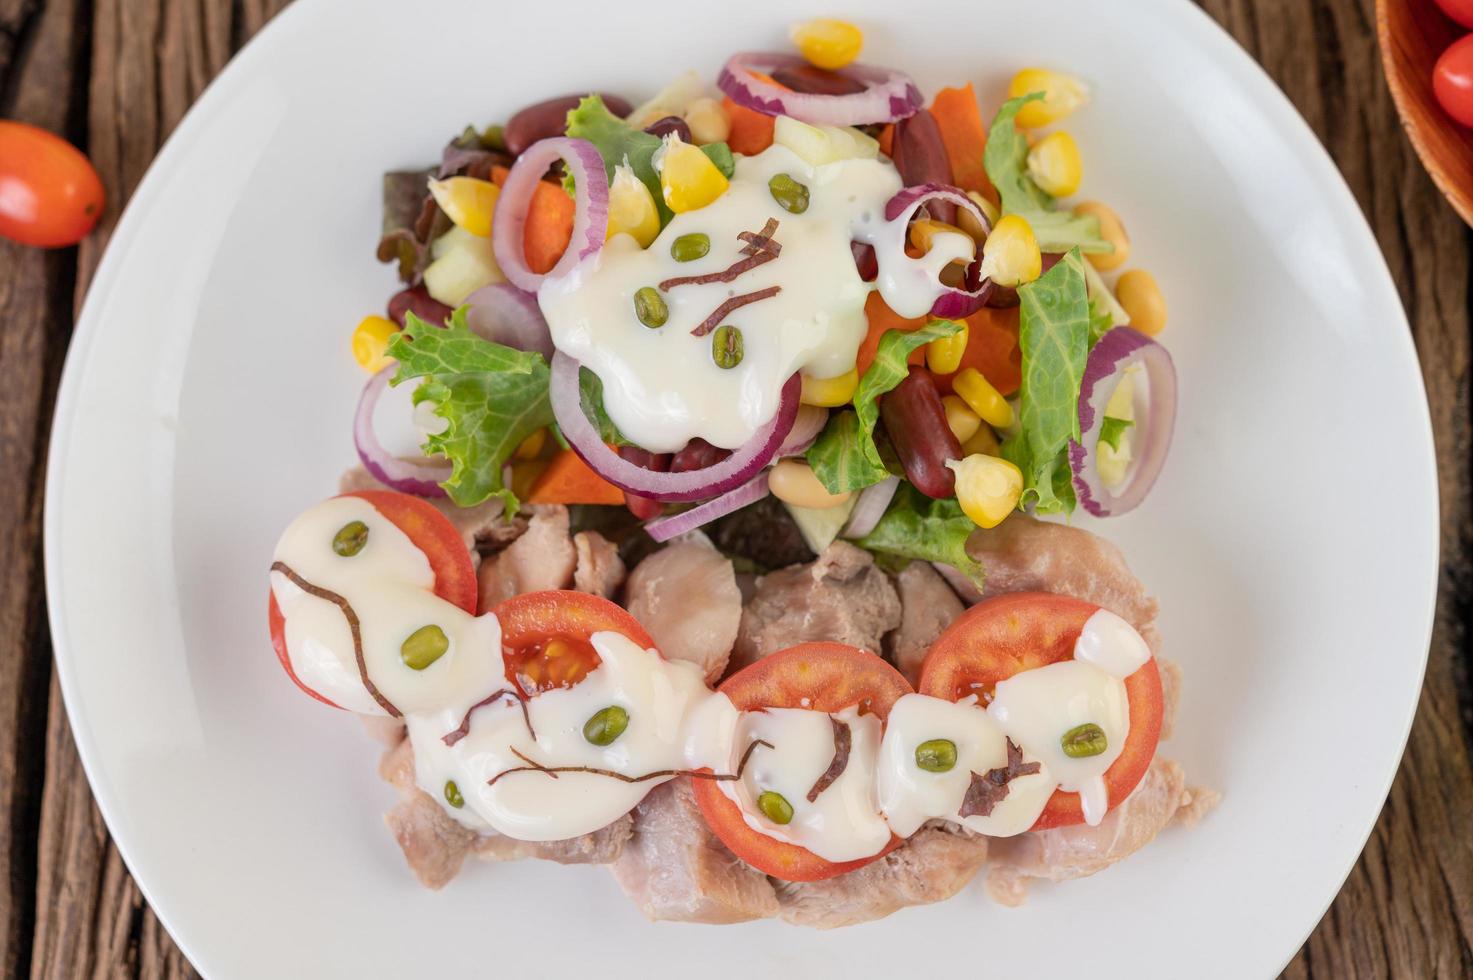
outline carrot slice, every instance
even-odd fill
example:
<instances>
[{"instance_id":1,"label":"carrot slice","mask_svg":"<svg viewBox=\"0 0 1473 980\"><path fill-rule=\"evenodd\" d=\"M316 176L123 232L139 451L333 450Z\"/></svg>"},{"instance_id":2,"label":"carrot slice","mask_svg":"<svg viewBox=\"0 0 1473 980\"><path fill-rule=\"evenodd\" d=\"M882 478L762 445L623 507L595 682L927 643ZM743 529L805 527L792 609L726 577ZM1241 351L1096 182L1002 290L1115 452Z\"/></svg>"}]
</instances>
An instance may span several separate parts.
<instances>
[{"instance_id":1,"label":"carrot slice","mask_svg":"<svg viewBox=\"0 0 1473 980\"><path fill-rule=\"evenodd\" d=\"M877 138L880 150L886 157L893 157L893 148L895 133L895 125L887 122L881 130Z\"/></svg>"},{"instance_id":2,"label":"carrot slice","mask_svg":"<svg viewBox=\"0 0 1473 980\"><path fill-rule=\"evenodd\" d=\"M965 318L968 325L968 343L958 369L969 367L977 369L1003 396L1011 396L1018 390L1021 378L1021 354L1018 344L1018 308L984 308ZM936 380L943 393L950 393L952 375L936 376Z\"/></svg>"},{"instance_id":3,"label":"carrot slice","mask_svg":"<svg viewBox=\"0 0 1473 980\"><path fill-rule=\"evenodd\" d=\"M524 245L528 267L536 274L545 274L553 268L566 250L571 238L575 214L575 201L557 184L542 180L537 186L532 198L524 234Z\"/></svg>"},{"instance_id":4,"label":"carrot slice","mask_svg":"<svg viewBox=\"0 0 1473 980\"><path fill-rule=\"evenodd\" d=\"M528 502L539 504L594 504L623 505L624 493L591 469L577 454L570 450L563 450L553 457L534 484L528 496Z\"/></svg>"},{"instance_id":5,"label":"carrot slice","mask_svg":"<svg viewBox=\"0 0 1473 980\"><path fill-rule=\"evenodd\" d=\"M873 362L881 337L889 330L913 331L924 325L929 318L904 318L895 313L883 300L877 289L867 297L865 310L869 325L867 335L858 350L856 368L861 377ZM909 354L908 362L914 364L924 364L924 346Z\"/></svg>"},{"instance_id":6,"label":"carrot slice","mask_svg":"<svg viewBox=\"0 0 1473 980\"><path fill-rule=\"evenodd\" d=\"M980 193L996 204L998 197L984 169L984 155L986 140L986 130L972 85L968 84L961 88L944 88L937 93L930 110L937 123L956 184L963 189Z\"/></svg>"},{"instance_id":7,"label":"carrot slice","mask_svg":"<svg viewBox=\"0 0 1473 980\"><path fill-rule=\"evenodd\" d=\"M739 105L727 96L722 103L730 120L730 130L727 142L732 152L755 156L772 145L775 121L773 117Z\"/></svg>"}]
</instances>

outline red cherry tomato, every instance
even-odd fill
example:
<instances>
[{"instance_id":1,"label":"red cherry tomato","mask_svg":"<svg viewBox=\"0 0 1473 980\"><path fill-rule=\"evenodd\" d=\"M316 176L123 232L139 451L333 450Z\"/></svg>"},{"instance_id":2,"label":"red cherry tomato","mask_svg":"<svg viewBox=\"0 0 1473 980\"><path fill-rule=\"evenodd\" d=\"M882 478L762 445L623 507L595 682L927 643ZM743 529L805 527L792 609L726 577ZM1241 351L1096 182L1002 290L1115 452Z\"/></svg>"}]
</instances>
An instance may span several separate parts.
<instances>
[{"instance_id":1,"label":"red cherry tomato","mask_svg":"<svg viewBox=\"0 0 1473 980\"><path fill-rule=\"evenodd\" d=\"M973 606L951 624L934 643L923 662L918 691L923 694L954 701L975 693L984 702L990 701L995 684L1023 671L1072 658L1074 646L1087 619L1101 607L1075 598L1047 593L1016 593L996 597ZM1164 705L1158 666L1153 658L1124 680L1131 725L1123 752L1104 774L1110 809L1129 796L1149 768L1159 741ZM1074 825L1085 822L1077 794L1056 791L1032 830Z\"/></svg>"},{"instance_id":2,"label":"red cherry tomato","mask_svg":"<svg viewBox=\"0 0 1473 980\"><path fill-rule=\"evenodd\" d=\"M771 655L737 672L718 687L740 711L804 707L814 711L836 712L857 704L884 720L895 701L912 690L904 678L880 657L843 644L828 642L808 642ZM734 854L764 873L789 881L814 881L830 878L869 864L902 843L892 835L889 845L874 855L842 863L829 862L805 848L774 839L748 826L740 808L712 780L694 779L694 797L709 827Z\"/></svg>"},{"instance_id":3,"label":"red cherry tomato","mask_svg":"<svg viewBox=\"0 0 1473 980\"><path fill-rule=\"evenodd\" d=\"M43 247L58 247L76 244L93 228L103 212L105 197L100 177L85 156L68 142L44 130L15 121L0 121L0 235L25 244Z\"/></svg>"},{"instance_id":4,"label":"red cherry tomato","mask_svg":"<svg viewBox=\"0 0 1473 980\"><path fill-rule=\"evenodd\" d=\"M470 555L459 532L449 520L432 505L422 499L387 490L369 490L343 494L364 499L405 534L416 547L426 555L435 577L434 591L438 596L470 613L475 613L478 595L477 579ZM341 707L306 685L294 672L286 643L284 618L272 593L269 599L268 619L272 644L280 662L295 684L313 698L334 707Z\"/></svg>"},{"instance_id":5,"label":"red cherry tomato","mask_svg":"<svg viewBox=\"0 0 1473 980\"><path fill-rule=\"evenodd\" d=\"M1434 93L1444 109L1452 118L1465 126L1473 127L1473 33L1451 45L1438 60L1434 68L1433 79Z\"/></svg>"},{"instance_id":6,"label":"red cherry tomato","mask_svg":"<svg viewBox=\"0 0 1473 980\"><path fill-rule=\"evenodd\" d=\"M598 596L570 590L555 590L521 594L501 602L492 609L501 626L505 677L528 698L551 689L576 686L601 660L589 640L593 633L605 631L618 632L647 649L656 646L642 626L623 608Z\"/></svg>"},{"instance_id":7,"label":"red cherry tomato","mask_svg":"<svg viewBox=\"0 0 1473 980\"><path fill-rule=\"evenodd\" d=\"M1473 29L1473 0L1437 0L1438 5L1446 15L1463 26Z\"/></svg>"}]
</instances>

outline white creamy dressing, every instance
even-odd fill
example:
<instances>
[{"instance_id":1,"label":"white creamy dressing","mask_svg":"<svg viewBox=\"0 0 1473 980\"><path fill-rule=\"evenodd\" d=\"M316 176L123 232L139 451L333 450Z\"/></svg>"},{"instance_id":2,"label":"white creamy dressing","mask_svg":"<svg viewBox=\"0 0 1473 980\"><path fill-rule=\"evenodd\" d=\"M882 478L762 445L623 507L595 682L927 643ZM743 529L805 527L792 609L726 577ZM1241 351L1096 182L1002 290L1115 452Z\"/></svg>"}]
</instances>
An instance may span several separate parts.
<instances>
[{"instance_id":1,"label":"white creamy dressing","mask_svg":"<svg viewBox=\"0 0 1473 980\"><path fill-rule=\"evenodd\" d=\"M938 279L946 264L969 257L975 245L963 234L938 234L929 252L917 259L905 255L905 216L885 222L884 206L903 186L897 171L887 160L854 158L811 166L785 146L775 144L756 156L737 158L728 190L707 207L677 214L646 250L629 235L616 235L562 278L545 280L538 297L556 347L593 371L602 380L605 409L624 435L651 452L675 451L697 436L725 449L740 446L776 414L783 385L796 371L825 379L851 371L868 328L863 305L874 287L899 315L924 316L944 290ZM671 278L720 272L744 257L739 232L760 232L769 218L776 219L781 255L727 283L677 285L661 293L670 315L663 327L649 328L635 316L634 293ZM712 360L712 336L694 337L691 332L729 298L779 286L779 294L734 310L719 321L742 330L744 355L739 365L724 370ZM785 173L809 188L809 205L801 215L787 212L773 198L767 182ZM711 249L702 259L680 263L670 255L673 241L691 232L708 235ZM865 283L858 275L850 246L854 240L874 245L880 272L876 283Z\"/></svg>"},{"instance_id":2,"label":"white creamy dressing","mask_svg":"<svg viewBox=\"0 0 1473 980\"><path fill-rule=\"evenodd\" d=\"M615 632L590 637L601 663L574 687L545 691L521 703L514 696L487 697L506 689L499 622L491 614L475 617L434 595L430 563L403 532L360 497L339 497L319 504L291 523L278 545L275 557L312 586L342 596L358 617L367 678L404 715L420 787L466 827L533 841L568 839L603 828L632 808L672 770L742 775L719 783L754 830L840 863L879 853L894 833L907 837L928 819L947 819L992 837L1028 831L1056 789L1079 793L1086 821L1097 825L1108 807L1102 775L1122 752L1131 723L1123 680L1151 659L1150 649L1128 622L1102 609L1089 618L1075 644L1075 659L1020 673L996 685L993 702L984 710L972 698L956 704L913 693L895 703L886 726L854 705L832 715L802 707L739 712L727 696L707 689L700 666L664 658ZM291 668L304 685L350 711L385 714L362 681L344 609L272 571L271 588L283 615ZM1006 767L1009 738L1041 772L1013 778L989 814L960 817L972 775ZM428 623L441 627L449 641L445 654L421 671L403 663L403 639ZM1109 747L1097 756L1071 759L1062 749L1062 734L1086 722L1100 727ZM609 744L595 745L584 733L589 719L612 705L624 710L628 725ZM938 738L954 743L957 763L944 774L918 768L915 748ZM807 797L836 757L833 718L848 726L851 742L847 766L812 802ZM365 545L349 558L334 552L333 537L355 520L369 528ZM756 802L767 791L781 794L794 813L788 824L773 823ZM535 771L566 766L595 768L632 777L662 773L635 783L596 773ZM465 723L466 735L445 744Z\"/></svg>"}]
</instances>

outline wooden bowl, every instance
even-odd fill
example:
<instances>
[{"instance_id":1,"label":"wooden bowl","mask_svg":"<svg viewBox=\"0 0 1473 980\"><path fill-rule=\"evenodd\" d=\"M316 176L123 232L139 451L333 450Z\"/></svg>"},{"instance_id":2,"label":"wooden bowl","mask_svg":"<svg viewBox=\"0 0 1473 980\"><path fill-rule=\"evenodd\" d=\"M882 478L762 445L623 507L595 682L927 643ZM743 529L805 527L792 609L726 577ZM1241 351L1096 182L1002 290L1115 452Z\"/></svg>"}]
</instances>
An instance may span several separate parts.
<instances>
[{"instance_id":1,"label":"wooden bowl","mask_svg":"<svg viewBox=\"0 0 1473 980\"><path fill-rule=\"evenodd\" d=\"M1377 30L1383 65L1391 92L1406 131L1426 170L1466 223L1473 225L1473 129L1461 126L1443 111L1433 92L1431 81L1434 65L1446 48L1469 31L1447 17L1433 0L1376 0Z\"/></svg>"}]
</instances>

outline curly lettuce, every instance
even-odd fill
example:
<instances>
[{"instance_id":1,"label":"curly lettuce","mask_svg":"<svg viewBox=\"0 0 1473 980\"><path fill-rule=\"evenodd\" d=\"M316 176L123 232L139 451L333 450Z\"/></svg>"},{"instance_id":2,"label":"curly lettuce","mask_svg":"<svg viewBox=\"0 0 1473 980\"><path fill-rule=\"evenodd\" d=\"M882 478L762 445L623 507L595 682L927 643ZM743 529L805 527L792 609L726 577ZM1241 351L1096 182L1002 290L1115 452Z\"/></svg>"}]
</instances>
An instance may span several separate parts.
<instances>
[{"instance_id":1,"label":"curly lettuce","mask_svg":"<svg viewBox=\"0 0 1473 980\"><path fill-rule=\"evenodd\" d=\"M874 529L856 543L868 550L899 558L939 562L955 567L981 590L984 585L984 571L980 563L967 551L966 543L978 526L963 512L956 498L931 499L907 483L902 483L888 509Z\"/></svg>"}]
</instances>

